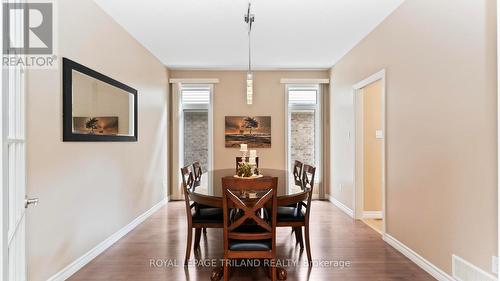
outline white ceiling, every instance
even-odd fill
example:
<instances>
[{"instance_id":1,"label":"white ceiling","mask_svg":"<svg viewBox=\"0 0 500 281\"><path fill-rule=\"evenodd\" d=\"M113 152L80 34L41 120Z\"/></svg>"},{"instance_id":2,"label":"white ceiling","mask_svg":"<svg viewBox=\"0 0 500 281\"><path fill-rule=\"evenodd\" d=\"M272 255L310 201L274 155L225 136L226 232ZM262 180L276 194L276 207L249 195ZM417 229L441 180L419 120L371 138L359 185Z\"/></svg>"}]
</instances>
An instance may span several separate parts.
<instances>
[{"instance_id":1,"label":"white ceiling","mask_svg":"<svg viewBox=\"0 0 500 281\"><path fill-rule=\"evenodd\" d=\"M95 0L101 7L167 66L173 68L198 68L205 69L216 68L237 69L244 68L248 65L247 36L247 27L243 20L243 16L246 12L248 0ZM308 69L330 67L369 33L405 0L252 0L252 8L255 18L252 34L252 60L254 68L259 69L299 68Z\"/></svg>"}]
</instances>

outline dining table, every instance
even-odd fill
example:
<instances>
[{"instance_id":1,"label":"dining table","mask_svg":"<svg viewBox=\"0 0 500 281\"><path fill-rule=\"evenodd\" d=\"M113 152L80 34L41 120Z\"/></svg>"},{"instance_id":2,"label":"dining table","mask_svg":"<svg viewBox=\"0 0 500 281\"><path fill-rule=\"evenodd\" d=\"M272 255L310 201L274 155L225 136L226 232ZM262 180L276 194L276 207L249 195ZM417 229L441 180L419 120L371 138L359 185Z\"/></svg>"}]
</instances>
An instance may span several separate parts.
<instances>
[{"instance_id":1,"label":"dining table","mask_svg":"<svg viewBox=\"0 0 500 281\"><path fill-rule=\"evenodd\" d=\"M217 169L215 170L204 171L200 179L195 181L192 189L188 189L189 196L191 200L199 204L207 206L222 208L222 177L234 177L236 173L236 169ZM278 206L288 206L303 201L307 200L309 190L309 186L304 186L301 180L295 180L291 172L289 171L277 169L266 169L259 169L259 175L262 177L278 177L278 183L277 193L278 197Z\"/></svg>"},{"instance_id":2,"label":"dining table","mask_svg":"<svg viewBox=\"0 0 500 281\"><path fill-rule=\"evenodd\" d=\"M222 178L227 177L235 177L236 169L216 169L214 170L204 171L200 178L195 180L192 188L187 190L189 194L190 199L198 204L211 207L222 208L223 203L222 188ZM302 181L296 180L291 172L285 170L264 168L259 170L259 177L278 177L277 196L278 206L289 206L307 200L308 195L310 190L308 186L304 186ZM213 270L211 280L220 280L222 277L222 267L218 267ZM239 195L240 199L244 200L258 200L260 195L258 193L251 196L247 193ZM286 280L287 273L285 268L277 267L278 280ZM249 191L252 189L249 186ZM246 180L244 177L242 180Z\"/></svg>"}]
</instances>

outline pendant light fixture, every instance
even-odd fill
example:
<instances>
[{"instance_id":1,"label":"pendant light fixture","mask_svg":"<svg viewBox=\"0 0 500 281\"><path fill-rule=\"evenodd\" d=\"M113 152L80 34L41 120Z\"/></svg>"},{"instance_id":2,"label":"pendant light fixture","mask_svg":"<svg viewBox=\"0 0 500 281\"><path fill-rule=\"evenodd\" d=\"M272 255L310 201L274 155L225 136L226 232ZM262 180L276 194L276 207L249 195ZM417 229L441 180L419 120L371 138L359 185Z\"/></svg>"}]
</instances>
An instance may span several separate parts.
<instances>
[{"instance_id":1,"label":"pendant light fixture","mask_svg":"<svg viewBox=\"0 0 500 281\"><path fill-rule=\"evenodd\" d=\"M248 26L248 70L246 76L246 83L247 85L246 89L247 99L247 104L250 105L253 103L253 74L251 70L251 33L252 25L255 19L254 14L251 14L251 4L249 1L248 6L247 14L244 17L245 24L246 22Z\"/></svg>"}]
</instances>

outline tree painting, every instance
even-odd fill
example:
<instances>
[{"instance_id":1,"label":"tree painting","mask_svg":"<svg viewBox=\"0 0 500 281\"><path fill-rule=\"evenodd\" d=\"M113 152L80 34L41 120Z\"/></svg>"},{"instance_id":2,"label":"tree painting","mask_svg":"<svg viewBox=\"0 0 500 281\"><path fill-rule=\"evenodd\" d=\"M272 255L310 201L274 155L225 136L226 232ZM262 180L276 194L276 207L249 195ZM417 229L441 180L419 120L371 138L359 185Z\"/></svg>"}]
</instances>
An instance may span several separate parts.
<instances>
[{"instance_id":1,"label":"tree painting","mask_svg":"<svg viewBox=\"0 0 500 281\"><path fill-rule=\"evenodd\" d=\"M247 144L248 148L271 148L271 116L250 116L225 116L225 146L230 147L239 148L241 144Z\"/></svg>"},{"instance_id":2,"label":"tree painting","mask_svg":"<svg viewBox=\"0 0 500 281\"><path fill-rule=\"evenodd\" d=\"M98 123L97 125L98 119L96 118L90 118L87 122L86 120L85 126L87 129L91 129L91 134L94 134L94 130L98 128Z\"/></svg>"},{"instance_id":3,"label":"tree painting","mask_svg":"<svg viewBox=\"0 0 500 281\"><path fill-rule=\"evenodd\" d=\"M259 124L259 123L255 118L251 117L245 117L244 120L244 128L249 129L250 131L250 135L252 135L252 129L254 128L258 128Z\"/></svg>"}]
</instances>

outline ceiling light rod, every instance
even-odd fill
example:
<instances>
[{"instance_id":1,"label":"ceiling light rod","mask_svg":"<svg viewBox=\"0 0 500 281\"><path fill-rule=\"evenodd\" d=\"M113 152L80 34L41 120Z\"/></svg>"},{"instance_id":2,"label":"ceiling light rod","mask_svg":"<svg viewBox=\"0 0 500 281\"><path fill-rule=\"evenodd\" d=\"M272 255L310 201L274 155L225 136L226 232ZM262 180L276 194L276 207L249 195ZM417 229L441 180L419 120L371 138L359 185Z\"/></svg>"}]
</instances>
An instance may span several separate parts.
<instances>
[{"instance_id":1,"label":"ceiling light rod","mask_svg":"<svg viewBox=\"0 0 500 281\"><path fill-rule=\"evenodd\" d=\"M255 16L251 12L251 4L249 1L248 6L247 13L244 17L245 24L246 22L248 26L248 71L246 76L247 88L247 104L250 105L253 103L253 76L251 72L251 36L252 24L253 24L255 20Z\"/></svg>"},{"instance_id":2,"label":"ceiling light rod","mask_svg":"<svg viewBox=\"0 0 500 281\"><path fill-rule=\"evenodd\" d=\"M251 13L251 4L249 1L248 6L247 13L244 17L245 24L246 22L248 26L248 39L249 37L248 44L248 50L249 66L248 64L249 74L251 71L251 36L252 24L254 23L255 19L255 15Z\"/></svg>"}]
</instances>

